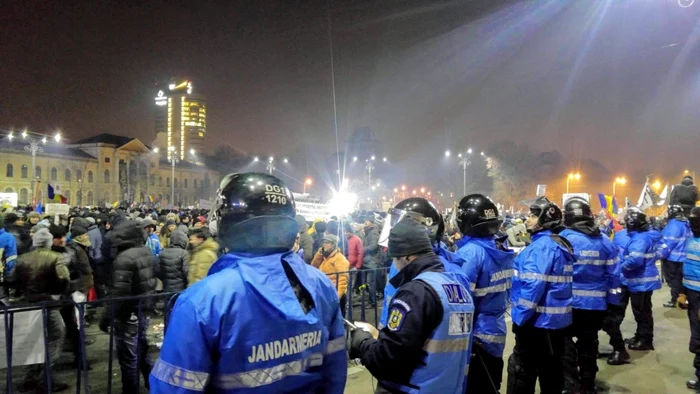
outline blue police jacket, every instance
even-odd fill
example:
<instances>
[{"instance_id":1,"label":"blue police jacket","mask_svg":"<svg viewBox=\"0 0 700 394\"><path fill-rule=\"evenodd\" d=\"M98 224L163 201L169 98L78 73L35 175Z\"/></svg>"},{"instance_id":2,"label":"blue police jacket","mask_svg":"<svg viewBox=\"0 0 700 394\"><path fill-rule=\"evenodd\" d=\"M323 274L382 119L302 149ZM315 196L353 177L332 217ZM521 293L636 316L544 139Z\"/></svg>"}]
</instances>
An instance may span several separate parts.
<instances>
[{"instance_id":1,"label":"blue police jacket","mask_svg":"<svg viewBox=\"0 0 700 394\"><path fill-rule=\"evenodd\" d=\"M546 329L560 329L569 326L572 320L572 301L573 263L576 259L573 253L553 239L554 235L550 230L544 230L533 234L531 244L522 250L516 258L514 265L515 269L511 293L512 309L512 321L519 326L530 325Z\"/></svg>"},{"instance_id":2,"label":"blue police jacket","mask_svg":"<svg viewBox=\"0 0 700 394\"><path fill-rule=\"evenodd\" d=\"M0 228L0 263L2 263L2 270L3 278L7 279L12 273L16 264L17 256L17 246L15 237L11 233L6 232L4 228Z\"/></svg>"},{"instance_id":3,"label":"blue police jacket","mask_svg":"<svg viewBox=\"0 0 700 394\"><path fill-rule=\"evenodd\" d=\"M662 238L659 246L657 249L658 257L662 259L674 262L682 262L685 256L685 247L687 239L692 236L692 234L687 219L677 219L670 219L667 225L661 232Z\"/></svg>"},{"instance_id":4,"label":"blue police jacket","mask_svg":"<svg viewBox=\"0 0 700 394\"><path fill-rule=\"evenodd\" d=\"M503 250L498 248L493 238L475 238L466 236L457 243L459 247L457 254L468 262L461 267L463 271L469 279L470 289L474 300L475 316L473 335L476 341L481 344L488 353L496 357L503 357L507 330L505 320L510 289L512 284L514 252L510 250Z\"/></svg>"},{"instance_id":5,"label":"blue police jacket","mask_svg":"<svg viewBox=\"0 0 700 394\"><path fill-rule=\"evenodd\" d=\"M239 254L228 254L221 257L211 268L207 277L186 290L179 296L171 315L160 356L151 373L150 380L150 393L309 393L314 392L343 394L346 379L347 359L345 349L345 334L337 293L327 276L317 269L304 263L295 252L262 256ZM314 307L305 314L285 273L282 261L286 262L313 300Z\"/></svg>"},{"instance_id":6,"label":"blue police jacket","mask_svg":"<svg viewBox=\"0 0 700 394\"><path fill-rule=\"evenodd\" d=\"M399 273L392 261L387 277L387 282L384 289L383 305L379 323L377 328L380 330L387 324L389 305L397 290L390 282L391 279ZM461 272L461 268L465 261L458 255L447 250L442 242L438 244L433 244L433 252L439 256L445 267L445 271L456 272Z\"/></svg>"},{"instance_id":7,"label":"blue police jacket","mask_svg":"<svg viewBox=\"0 0 700 394\"><path fill-rule=\"evenodd\" d=\"M436 329L430 335L423 348L426 355L421 366L415 369L408 385L403 385L383 380L381 382L383 386L407 393L446 393L463 394L466 389L466 376L471 355L471 338L470 334L472 327L474 306L468 292L458 277L462 273L444 272L423 272L412 280L420 280L430 286L440 298L443 308L442 320Z\"/></svg>"},{"instance_id":8,"label":"blue police jacket","mask_svg":"<svg viewBox=\"0 0 700 394\"><path fill-rule=\"evenodd\" d=\"M661 238L659 231L639 231L628 232L630 239L621 258L622 283L629 288L629 292L644 292L656 290L661 288L661 284L658 270L655 263L657 259L656 250L657 241Z\"/></svg>"},{"instance_id":9,"label":"blue police jacket","mask_svg":"<svg viewBox=\"0 0 700 394\"><path fill-rule=\"evenodd\" d=\"M619 278L619 266L618 249L608 238L597 231L589 234L573 229L567 229L558 233L572 244L576 258L574 265L573 284L573 308L585 310L607 310L607 304L619 304L621 292L621 282Z\"/></svg>"},{"instance_id":10,"label":"blue police jacket","mask_svg":"<svg viewBox=\"0 0 700 394\"><path fill-rule=\"evenodd\" d=\"M626 228L615 233L612 240L614 245L618 248L618 256L622 255L630 240L629 235Z\"/></svg>"},{"instance_id":11,"label":"blue police jacket","mask_svg":"<svg viewBox=\"0 0 700 394\"><path fill-rule=\"evenodd\" d=\"M690 290L700 291L700 237L691 236L686 242L685 251L686 251L686 255L683 261L683 285Z\"/></svg>"}]
</instances>

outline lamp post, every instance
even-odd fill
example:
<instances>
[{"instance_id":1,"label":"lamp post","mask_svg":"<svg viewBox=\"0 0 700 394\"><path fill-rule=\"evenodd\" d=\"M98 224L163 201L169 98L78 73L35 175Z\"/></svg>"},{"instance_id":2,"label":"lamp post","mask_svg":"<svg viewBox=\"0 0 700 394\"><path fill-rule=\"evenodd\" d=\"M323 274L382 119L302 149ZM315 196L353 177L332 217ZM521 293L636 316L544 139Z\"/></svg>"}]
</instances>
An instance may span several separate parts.
<instances>
[{"instance_id":1,"label":"lamp post","mask_svg":"<svg viewBox=\"0 0 700 394\"><path fill-rule=\"evenodd\" d=\"M625 185L627 181L625 177L616 177L613 183L613 190L612 195L615 196L616 194L616 184Z\"/></svg>"},{"instance_id":2,"label":"lamp post","mask_svg":"<svg viewBox=\"0 0 700 394\"><path fill-rule=\"evenodd\" d=\"M275 160L273 159L275 158L271 156L266 164L266 169L271 176L273 172L276 168L274 164Z\"/></svg>"},{"instance_id":3,"label":"lamp post","mask_svg":"<svg viewBox=\"0 0 700 394\"><path fill-rule=\"evenodd\" d=\"M169 156L168 160L171 164L171 195L173 206L176 204L174 204L175 198L174 190L175 172L175 166L177 162L178 164L180 160L177 158L177 154L175 154L175 146L171 146L167 149L172 152Z\"/></svg>"},{"instance_id":4,"label":"lamp post","mask_svg":"<svg viewBox=\"0 0 700 394\"><path fill-rule=\"evenodd\" d=\"M371 179L372 175L372 171L373 171L375 167L374 167L373 163L375 159L375 156L371 156L371 158L370 159L366 159L367 164L366 165L366 169L368 172L368 183L370 186L368 190L369 194L368 200L369 200L371 204L372 189L373 190Z\"/></svg>"},{"instance_id":5,"label":"lamp post","mask_svg":"<svg viewBox=\"0 0 700 394\"><path fill-rule=\"evenodd\" d=\"M581 176L579 173L570 173L567 178L566 183L566 191L567 195L569 193L569 189L570 181L573 180L580 180Z\"/></svg>"},{"instance_id":6,"label":"lamp post","mask_svg":"<svg viewBox=\"0 0 700 394\"><path fill-rule=\"evenodd\" d=\"M45 149L41 146L47 144L47 134L30 133L25 129L21 134L21 138L28 143L24 146L24 150L32 155L32 167L31 194L32 205L36 205L36 197L35 193L36 183L39 182L36 175L36 157L37 153L42 153ZM56 143L60 142L62 138L61 133L57 132L53 137ZM11 130L8 135L8 139L11 141L15 136Z\"/></svg>"},{"instance_id":7,"label":"lamp post","mask_svg":"<svg viewBox=\"0 0 700 394\"><path fill-rule=\"evenodd\" d=\"M306 190L307 186L311 186L312 184L312 180L311 178L307 178L304 182L303 189L303 193L306 194Z\"/></svg>"},{"instance_id":8,"label":"lamp post","mask_svg":"<svg viewBox=\"0 0 700 394\"><path fill-rule=\"evenodd\" d=\"M472 149L468 148L465 152L461 152L457 155L460 160L458 164L462 167L463 173L463 194L466 195L467 193L467 186L466 188L467 182L466 183L467 175L467 167L471 164L471 160L469 156L473 153ZM445 152L445 156L448 157L452 156L449 150ZM481 152L481 156L485 156L485 152Z\"/></svg>"}]
</instances>

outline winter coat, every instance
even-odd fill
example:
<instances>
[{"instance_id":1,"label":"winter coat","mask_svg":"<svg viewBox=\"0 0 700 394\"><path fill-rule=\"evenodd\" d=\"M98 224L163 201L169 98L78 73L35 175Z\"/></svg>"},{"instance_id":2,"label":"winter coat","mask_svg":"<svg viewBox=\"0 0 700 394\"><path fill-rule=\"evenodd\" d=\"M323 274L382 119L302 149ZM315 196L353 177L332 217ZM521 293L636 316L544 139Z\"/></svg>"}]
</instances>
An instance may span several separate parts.
<instances>
[{"instance_id":1,"label":"winter coat","mask_svg":"<svg viewBox=\"0 0 700 394\"><path fill-rule=\"evenodd\" d=\"M312 237L304 231L305 232L300 232L299 247L304 250L304 261L308 264L310 264L313 258L314 248L314 241Z\"/></svg>"},{"instance_id":2,"label":"winter coat","mask_svg":"<svg viewBox=\"0 0 700 394\"><path fill-rule=\"evenodd\" d=\"M682 262L685 257L685 245L688 238L692 237L692 233L689 226L688 220L684 218L672 218L661 232L662 236L662 239L657 248L657 254L659 258L673 262Z\"/></svg>"},{"instance_id":3,"label":"winter coat","mask_svg":"<svg viewBox=\"0 0 700 394\"><path fill-rule=\"evenodd\" d=\"M322 249L316 253L311 264L315 267L319 269L328 276L336 289L339 298L343 296L347 291L348 279L349 262L337 247L326 258L324 255Z\"/></svg>"},{"instance_id":4,"label":"winter coat","mask_svg":"<svg viewBox=\"0 0 700 394\"><path fill-rule=\"evenodd\" d=\"M112 265L112 281L111 296L116 297L122 297L133 296L151 293L155 287L155 276L158 265L158 260L145 245L146 235L138 222L130 221L122 224L110 232L113 236L118 253ZM119 319L128 319L131 313L137 313L137 302L124 302L117 306L116 314Z\"/></svg>"},{"instance_id":5,"label":"winter coat","mask_svg":"<svg viewBox=\"0 0 700 394\"><path fill-rule=\"evenodd\" d=\"M364 254L363 259L363 267L369 269L374 268L378 268L380 264L380 248L378 244L379 240L379 232L377 227L373 226L365 229L365 235L363 243Z\"/></svg>"},{"instance_id":6,"label":"winter coat","mask_svg":"<svg viewBox=\"0 0 700 394\"><path fill-rule=\"evenodd\" d=\"M349 234L347 238L347 258L349 262L350 267L358 269L361 269L362 267L364 255L364 250L362 242L360 238L353 234Z\"/></svg>"},{"instance_id":7,"label":"winter coat","mask_svg":"<svg viewBox=\"0 0 700 394\"><path fill-rule=\"evenodd\" d=\"M203 278L207 276L209 269L218 257L218 250L219 246L213 238L209 238L193 250L190 259L190 264L188 276L187 285L189 287Z\"/></svg>"},{"instance_id":8,"label":"winter coat","mask_svg":"<svg viewBox=\"0 0 700 394\"><path fill-rule=\"evenodd\" d=\"M178 292L184 290L187 286L187 282L189 270L190 258L189 254L185 249L187 246L188 240L184 233L180 231L176 231L171 234L171 245L167 248L163 249L159 256L160 264L160 273L158 277L163 283L163 292Z\"/></svg>"},{"instance_id":9,"label":"winter coat","mask_svg":"<svg viewBox=\"0 0 700 394\"><path fill-rule=\"evenodd\" d=\"M700 196L697 186L689 179L684 179L681 184L674 186L669 197L669 205L681 205L683 208L687 217L690 210L694 207Z\"/></svg>"},{"instance_id":10,"label":"winter coat","mask_svg":"<svg viewBox=\"0 0 700 394\"><path fill-rule=\"evenodd\" d=\"M622 283L633 293L646 292L661 289L661 283L658 269L656 266L656 255L655 251L658 243L661 237L657 231L650 230L648 231L637 231L629 232L630 239L621 258Z\"/></svg>"},{"instance_id":11,"label":"winter coat","mask_svg":"<svg viewBox=\"0 0 700 394\"><path fill-rule=\"evenodd\" d=\"M103 239L101 245L101 252L102 258L105 264L109 267L117 255L118 251L115 241L115 232L120 225L126 223L126 219L123 213L119 213L112 220L111 229L104 234Z\"/></svg>"},{"instance_id":12,"label":"winter coat","mask_svg":"<svg viewBox=\"0 0 700 394\"><path fill-rule=\"evenodd\" d=\"M95 265L100 265L103 263L102 258L102 236L98 227L96 224L92 224L87 228L90 241L90 247L88 247L88 254L91 262Z\"/></svg>"},{"instance_id":13,"label":"winter coat","mask_svg":"<svg viewBox=\"0 0 700 394\"><path fill-rule=\"evenodd\" d=\"M177 231L180 231L186 235L188 234L189 230L189 229L188 225L183 224L179 224L177 228Z\"/></svg>"},{"instance_id":14,"label":"winter coat","mask_svg":"<svg viewBox=\"0 0 700 394\"><path fill-rule=\"evenodd\" d=\"M70 277L68 269L63 262L63 256L46 248L41 248L20 256L15 272L18 287L25 295L27 301L32 302L50 301L53 295L63 294L68 289Z\"/></svg>"},{"instance_id":15,"label":"winter coat","mask_svg":"<svg viewBox=\"0 0 700 394\"><path fill-rule=\"evenodd\" d=\"M64 248L51 248L56 252L63 253L65 264L69 271L70 279L69 293L78 291L86 295L94 284L93 280L92 271L87 252L87 248L79 245L73 241Z\"/></svg>"},{"instance_id":16,"label":"winter coat","mask_svg":"<svg viewBox=\"0 0 700 394\"><path fill-rule=\"evenodd\" d=\"M11 225L6 226L6 231L14 237L16 241L17 252L18 256L29 252L32 242L29 231L28 232L24 226Z\"/></svg>"}]
</instances>

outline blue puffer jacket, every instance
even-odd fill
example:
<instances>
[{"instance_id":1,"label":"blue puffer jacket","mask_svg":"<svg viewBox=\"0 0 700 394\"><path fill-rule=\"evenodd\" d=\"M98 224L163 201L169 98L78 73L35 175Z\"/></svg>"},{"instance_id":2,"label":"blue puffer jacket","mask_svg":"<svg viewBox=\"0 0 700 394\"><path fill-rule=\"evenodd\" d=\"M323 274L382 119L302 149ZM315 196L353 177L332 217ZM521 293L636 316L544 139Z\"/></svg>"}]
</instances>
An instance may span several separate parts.
<instances>
[{"instance_id":1,"label":"blue puffer jacket","mask_svg":"<svg viewBox=\"0 0 700 394\"><path fill-rule=\"evenodd\" d=\"M670 219L666 227L661 231L662 238L657 249L658 258L674 262L682 262L685 257L685 245L688 238L692 236L689 225L688 220L684 218L680 219L675 219Z\"/></svg>"},{"instance_id":2,"label":"blue puffer jacket","mask_svg":"<svg viewBox=\"0 0 700 394\"><path fill-rule=\"evenodd\" d=\"M16 238L5 230L4 228L0 227L0 268L2 268L2 274L4 279L7 279L12 276L17 260L17 245Z\"/></svg>"},{"instance_id":3,"label":"blue puffer jacket","mask_svg":"<svg viewBox=\"0 0 700 394\"><path fill-rule=\"evenodd\" d=\"M461 268L470 281L470 290L474 299L475 317L473 332L474 340L479 342L488 353L496 357L503 357L507 330L505 320L505 315L508 305L509 292L512 284L514 252L510 250L500 250L493 238L474 238L466 236L457 243L459 248L457 254L467 262Z\"/></svg>"},{"instance_id":4,"label":"blue puffer jacket","mask_svg":"<svg viewBox=\"0 0 700 394\"><path fill-rule=\"evenodd\" d=\"M573 264L575 260L574 252L559 242L568 242L563 239L558 242L554 240L555 235L550 230L544 230L533 235L531 244L520 252L514 262L515 274L511 291L512 311L512 321L519 326L529 325L546 329L560 329L569 326L572 320L572 301Z\"/></svg>"},{"instance_id":5,"label":"blue puffer jacket","mask_svg":"<svg viewBox=\"0 0 700 394\"><path fill-rule=\"evenodd\" d=\"M563 231L559 234L572 244L576 258L574 265L573 288L573 308L585 310L606 310L608 303L619 304L619 295L621 294L619 274L618 270L619 265L618 250L616 246L594 226L587 227L581 223L577 223L571 228Z\"/></svg>"},{"instance_id":6,"label":"blue puffer jacket","mask_svg":"<svg viewBox=\"0 0 700 394\"><path fill-rule=\"evenodd\" d=\"M208 276L189 288L180 295L172 312L160 356L150 375L150 393L302 393L343 393L346 381L347 359L345 348L345 333L336 290L326 275L317 269L308 265L294 252L261 256L234 254L223 255L211 268ZM286 275L283 262L294 272L301 286L308 290L315 306L307 313L301 308L295 292Z\"/></svg>"},{"instance_id":7,"label":"blue puffer jacket","mask_svg":"<svg viewBox=\"0 0 700 394\"><path fill-rule=\"evenodd\" d=\"M445 267L445 270L449 272L462 272L461 267L466 263L460 256L446 249L444 243L434 244L433 245L433 252L439 256ZM399 273L392 261L387 277L387 282L384 289L384 294L382 312L377 328L381 330L386 324L388 318L389 304L392 298L395 294L397 290L390 282L391 279ZM469 284L464 284L466 288Z\"/></svg>"},{"instance_id":8,"label":"blue puffer jacket","mask_svg":"<svg viewBox=\"0 0 700 394\"><path fill-rule=\"evenodd\" d=\"M656 249L657 243L660 239L660 232L650 230L648 231L634 231L629 233L630 239L621 258L622 283L629 288L630 292L644 292L656 290L661 288L661 283L658 270L656 266Z\"/></svg>"},{"instance_id":9,"label":"blue puffer jacket","mask_svg":"<svg viewBox=\"0 0 700 394\"><path fill-rule=\"evenodd\" d=\"M685 247L686 255L683 261L683 285L690 290L700 291L700 237L691 236L687 241Z\"/></svg>"},{"instance_id":10,"label":"blue puffer jacket","mask_svg":"<svg viewBox=\"0 0 700 394\"><path fill-rule=\"evenodd\" d=\"M623 230L616 232L613 237L613 243L617 248L620 256L623 254L626 247L630 240L629 234L625 228Z\"/></svg>"}]
</instances>

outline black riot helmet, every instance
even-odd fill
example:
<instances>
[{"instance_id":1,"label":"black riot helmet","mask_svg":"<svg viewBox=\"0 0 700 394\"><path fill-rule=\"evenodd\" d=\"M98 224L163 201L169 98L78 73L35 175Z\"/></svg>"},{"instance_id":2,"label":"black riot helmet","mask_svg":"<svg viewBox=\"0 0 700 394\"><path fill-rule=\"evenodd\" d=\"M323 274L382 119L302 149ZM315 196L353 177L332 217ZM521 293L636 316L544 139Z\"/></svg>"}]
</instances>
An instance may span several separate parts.
<instances>
[{"instance_id":1,"label":"black riot helmet","mask_svg":"<svg viewBox=\"0 0 700 394\"><path fill-rule=\"evenodd\" d=\"M486 237L495 235L498 231L502 223L500 219L496 204L487 196L480 194L472 194L466 196L461 199L457 207L456 218L459 229L462 234L474 237Z\"/></svg>"},{"instance_id":2,"label":"black riot helmet","mask_svg":"<svg viewBox=\"0 0 700 394\"><path fill-rule=\"evenodd\" d=\"M225 176L220 183L215 210L215 219L217 223L217 229L222 245L231 251L265 254L289 251L293 247L299 227L295 219L296 212L295 203L291 192L281 180L271 175L260 173L238 173Z\"/></svg>"},{"instance_id":3,"label":"black riot helmet","mask_svg":"<svg viewBox=\"0 0 700 394\"><path fill-rule=\"evenodd\" d=\"M685 217L684 211L682 206L680 205L675 204L673 205L669 205L667 212L667 216L669 219L680 218Z\"/></svg>"},{"instance_id":4,"label":"black riot helmet","mask_svg":"<svg viewBox=\"0 0 700 394\"><path fill-rule=\"evenodd\" d=\"M412 218L428 228L431 239L439 241L443 236L445 229L443 218L435 206L431 202L424 198L416 197L412 197L403 200L396 204L395 207L389 210L391 217L390 227L392 227L402 219L407 216Z\"/></svg>"},{"instance_id":5,"label":"black riot helmet","mask_svg":"<svg viewBox=\"0 0 700 394\"><path fill-rule=\"evenodd\" d=\"M560 226L562 221L562 213L560 208L554 203L542 195L536 199L534 203L530 207L530 214L537 217L538 219L537 223L534 228L528 230L535 232L542 230L550 230Z\"/></svg>"},{"instance_id":6,"label":"black riot helmet","mask_svg":"<svg viewBox=\"0 0 700 394\"><path fill-rule=\"evenodd\" d=\"M639 208L633 207L627 210L625 217L625 221L628 232L637 231L645 231L649 229L649 223L647 217Z\"/></svg>"},{"instance_id":7,"label":"black riot helmet","mask_svg":"<svg viewBox=\"0 0 700 394\"><path fill-rule=\"evenodd\" d=\"M593 221L594 219L590 206L586 201L580 198L571 198L566 202L565 207L565 214L564 223L566 226L570 226L575 223L589 221Z\"/></svg>"}]
</instances>

